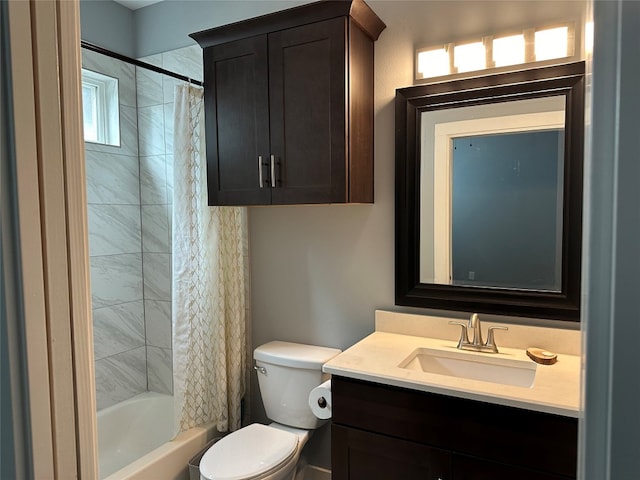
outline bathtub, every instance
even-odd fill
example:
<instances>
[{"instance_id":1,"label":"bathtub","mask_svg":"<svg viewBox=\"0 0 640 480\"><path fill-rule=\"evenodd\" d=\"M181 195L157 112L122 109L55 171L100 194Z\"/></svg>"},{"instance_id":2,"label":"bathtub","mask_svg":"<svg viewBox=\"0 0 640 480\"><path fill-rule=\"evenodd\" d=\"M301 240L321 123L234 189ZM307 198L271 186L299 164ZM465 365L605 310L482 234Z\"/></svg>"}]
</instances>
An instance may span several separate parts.
<instances>
[{"instance_id":1,"label":"bathtub","mask_svg":"<svg viewBox=\"0 0 640 480\"><path fill-rule=\"evenodd\" d=\"M172 440L173 432L173 397L151 392L146 392L130 399L99 411L97 415L98 427L99 469L101 480L144 480L148 479L189 480L188 461L200 451L217 434L213 425L193 428L182 433Z\"/></svg>"}]
</instances>

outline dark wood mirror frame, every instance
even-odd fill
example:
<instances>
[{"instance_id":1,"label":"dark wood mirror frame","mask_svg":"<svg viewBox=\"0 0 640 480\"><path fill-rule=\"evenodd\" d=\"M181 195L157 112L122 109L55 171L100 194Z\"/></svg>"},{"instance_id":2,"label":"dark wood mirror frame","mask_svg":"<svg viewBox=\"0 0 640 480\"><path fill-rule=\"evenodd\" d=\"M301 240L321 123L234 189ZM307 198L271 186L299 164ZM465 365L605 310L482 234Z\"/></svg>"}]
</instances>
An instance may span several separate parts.
<instances>
[{"instance_id":1,"label":"dark wood mirror frame","mask_svg":"<svg viewBox=\"0 0 640 480\"><path fill-rule=\"evenodd\" d=\"M567 64L416 86L397 89L395 102L396 134L395 304L404 306L520 316L561 320L579 321L580 313L583 171L584 111L584 62ZM561 95L566 97L565 126L562 257L562 276L560 292L491 288L419 283L420 233L420 121L421 113L427 111Z\"/></svg>"}]
</instances>

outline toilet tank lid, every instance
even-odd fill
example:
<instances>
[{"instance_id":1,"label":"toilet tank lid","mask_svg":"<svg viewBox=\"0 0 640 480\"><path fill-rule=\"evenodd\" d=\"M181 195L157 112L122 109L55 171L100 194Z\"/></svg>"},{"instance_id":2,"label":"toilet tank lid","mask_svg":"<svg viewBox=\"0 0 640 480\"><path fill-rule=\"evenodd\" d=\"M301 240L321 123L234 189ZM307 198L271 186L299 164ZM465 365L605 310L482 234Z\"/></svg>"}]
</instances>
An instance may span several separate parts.
<instances>
[{"instance_id":1,"label":"toilet tank lid","mask_svg":"<svg viewBox=\"0 0 640 480\"><path fill-rule=\"evenodd\" d=\"M258 347L254 351L254 359L276 365L287 366L296 368L315 369L320 370L323 364L342 352L339 349L317 346L280 341L272 341Z\"/></svg>"}]
</instances>

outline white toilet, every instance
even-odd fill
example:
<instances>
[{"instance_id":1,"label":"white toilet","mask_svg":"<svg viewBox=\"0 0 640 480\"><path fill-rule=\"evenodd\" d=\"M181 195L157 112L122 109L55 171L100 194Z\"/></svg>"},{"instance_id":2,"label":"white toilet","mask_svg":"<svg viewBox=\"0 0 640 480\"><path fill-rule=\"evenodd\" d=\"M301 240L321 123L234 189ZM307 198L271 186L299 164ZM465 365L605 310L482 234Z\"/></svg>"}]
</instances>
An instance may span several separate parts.
<instances>
[{"instance_id":1,"label":"white toilet","mask_svg":"<svg viewBox=\"0 0 640 480\"><path fill-rule=\"evenodd\" d=\"M216 443L205 453L200 462L200 480L294 480L300 453L308 439L312 430L320 427L326 421L316 418L309 407L308 400L311 390L328 379L329 375L321 372L322 365L341 352L337 349L277 341L273 341L254 349L255 368L257 372L262 399L268 418L275 421L269 425L251 424L226 436Z\"/></svg>"}]
</instances>

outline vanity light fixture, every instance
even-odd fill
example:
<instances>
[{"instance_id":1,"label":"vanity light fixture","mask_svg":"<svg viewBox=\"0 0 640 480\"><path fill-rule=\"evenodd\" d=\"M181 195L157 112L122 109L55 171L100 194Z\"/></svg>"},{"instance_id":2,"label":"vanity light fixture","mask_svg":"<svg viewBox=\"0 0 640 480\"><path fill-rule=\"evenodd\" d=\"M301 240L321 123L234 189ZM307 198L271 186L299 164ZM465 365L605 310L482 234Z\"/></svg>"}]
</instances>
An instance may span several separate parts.
<instances>
[{"instance_id":1,"label":"vanity light fixture","mask_svg":"<svg viewBox=\"0 0 640 480\"><path fill-rule=\"evenodd\" d=\"M561 26L563 27L550 28L537 30L535 33L535 39L534 43L535 47L535 61L541 61L564 57L568 56L568 26Z\"/></svg>"},{"instance_id":2,"label":"vanity light fixture","mask_svg":"<svg viewBox=\"0 0 640 480\"><path fill-rule=\"evenodd\" d=\"M456 73L460 73L485 69L486 67L486 52L484 42L474 42L455 46L454 49L454 65L456 68Z\"/></svg>"},{"instance_id":3,"label":"vanity light fixture","mask_svg":"<svg viewBox=\"0 0 640 480\"><path fill-rule=\"evenodd\" d=\"M417 63L418 73L423 75L424 77L431 76L439 76L451 74L450 56L446 47L428 50L420 51L417 55Z\"/></svg>"},{"instance_id":4,"label":"vanity light fixture","mask_svg":"<svg viewBox=\"0 0 640 480\"><path fill-rule=\"evenodd\" d=\"M495 38L494 37L492 44L492 57L495 67L501 67L525 63L525 38L524 34L518 34Z\"/></svg>"},{"instance_id":5,"label":"vanity light fixture","mask_svg":"<svg viewBox=\"0 0 640 480\"><path fill-rule=\"evenodd\" d=\"M416 80L453 75L489 69L500 68L504 71L511 67L528 63L535 63L539 66L551 64L558 59L566 59L574 56L576 39L574 23L566 23L524 29L519 32L507 32L483 38L472 42L449 43L442 46L433 46L416 50L415 73ZM589 35L588 25L585 29L585 36Z\"/></svg>"}]
</instances>

